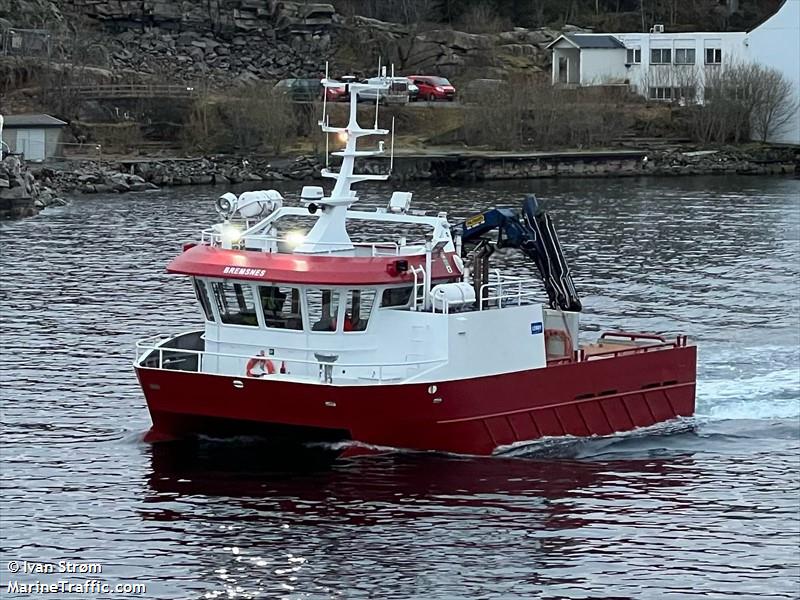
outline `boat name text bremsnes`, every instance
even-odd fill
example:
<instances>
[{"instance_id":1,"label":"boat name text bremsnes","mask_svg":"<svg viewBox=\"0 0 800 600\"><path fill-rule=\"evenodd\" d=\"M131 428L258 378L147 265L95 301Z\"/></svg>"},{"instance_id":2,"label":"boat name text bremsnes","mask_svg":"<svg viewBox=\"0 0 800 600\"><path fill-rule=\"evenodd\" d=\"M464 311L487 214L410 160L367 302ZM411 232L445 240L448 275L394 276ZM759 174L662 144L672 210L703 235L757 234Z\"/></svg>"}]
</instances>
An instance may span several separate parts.
<instances>
[{"instance_id":1,"label":"boat name text bremsnes","mask_svg":"<svg viewBox=\"0 0 800 600\"><path fill-rule=\"evenodd\" d=\"M266 272L264 269L249 268L241 267L236 267L228 266L223 269L224 274L240 275L249 276L264 276Z\"/></svg>"}]
</instances>

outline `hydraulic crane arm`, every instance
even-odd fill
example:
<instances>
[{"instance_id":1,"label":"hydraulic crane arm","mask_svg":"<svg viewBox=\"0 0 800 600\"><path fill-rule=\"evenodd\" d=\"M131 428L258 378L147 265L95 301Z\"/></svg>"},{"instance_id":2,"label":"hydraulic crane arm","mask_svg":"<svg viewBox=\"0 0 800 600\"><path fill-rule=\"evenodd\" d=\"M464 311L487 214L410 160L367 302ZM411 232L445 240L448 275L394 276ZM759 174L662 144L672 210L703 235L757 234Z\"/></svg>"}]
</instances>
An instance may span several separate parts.
<instances>
[{"instance_id":1,"label":"hydraulic crane arm","mask_svg":"<svg viewBox=\"0 0 800 600\"><path fill-rule=\"evenodd\" d=\"M569 311L580 311L582 307L573 283L569 268L563 255L556 231L548 214L539 208L536 198L531 195L526 198L523 205L523 215L512 209L496 208L468 219L456 227L464 245L487 245L487 235L497 230L497 248L510 247L519 249L535 263L545 287L551 308Z\"/></svg>"}]
</instances>

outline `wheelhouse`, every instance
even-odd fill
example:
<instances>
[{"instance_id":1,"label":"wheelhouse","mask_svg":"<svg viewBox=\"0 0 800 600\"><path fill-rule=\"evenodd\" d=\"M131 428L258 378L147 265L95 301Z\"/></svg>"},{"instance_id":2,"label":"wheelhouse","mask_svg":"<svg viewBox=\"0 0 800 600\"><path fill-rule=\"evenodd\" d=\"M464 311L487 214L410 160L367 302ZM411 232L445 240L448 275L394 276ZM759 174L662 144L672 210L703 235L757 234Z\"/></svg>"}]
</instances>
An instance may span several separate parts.
<instances>
[{"instance_id":1,"label":"wheelhouse","mask_svg":"<svg viewBox=\"0 0 800 600\"><path fill-rule=\"evenodd\" d=\"M201 312L208 326L230 326L255 328L265 332L320 334L340 333L354 334L367 332L371 321L377 318L379 310L411 310L414 286L405 284L366 286L325 286L288 284L277 282L257 283L245 280L193 277L194 289Z\"/></svg>"}]
</instances>

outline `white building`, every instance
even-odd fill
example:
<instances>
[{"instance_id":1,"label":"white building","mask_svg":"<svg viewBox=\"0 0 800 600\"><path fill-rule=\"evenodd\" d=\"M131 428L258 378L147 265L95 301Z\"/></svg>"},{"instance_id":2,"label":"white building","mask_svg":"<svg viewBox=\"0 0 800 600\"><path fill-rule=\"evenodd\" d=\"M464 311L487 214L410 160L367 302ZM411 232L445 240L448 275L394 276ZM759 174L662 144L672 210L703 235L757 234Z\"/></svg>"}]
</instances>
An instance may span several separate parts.
<instances>
[{"instance_id":1,"label":"white building","mask_svg":"<svg viewBox=\"0 0 800 600\"><path fill-rule=\"evenodd\" d=\"M46 114L25 114L23 115L6 115L4 119L0 124L0 138L3 142L2 147L10 152L24 155L25 160L35 162L41 162L58 154L60 150L59 146L63 129L68 123Z\"/></svg>"},{"instance_id":2,"label":"white building","mask_svg":"<svg viewBox=\"0 0 800 600\"><path fill-rule=\"evenodd\" d=\"M710 70L723 69L729 64L754 62L777 70L791 83L795 93L796 114L793 122L769 141L800 145L800 11L800 0L785 0L779 10L767 20L749 32L704 32L676 33L664 32L662 26L655 26L650 33L588 34L561 35L547 47L552 50L552 80L554 84L584 86L607 84L626 84L639 93L653 100L678 101L702 101L702 90L706 75Z\"/></svg>"}]
</instances>

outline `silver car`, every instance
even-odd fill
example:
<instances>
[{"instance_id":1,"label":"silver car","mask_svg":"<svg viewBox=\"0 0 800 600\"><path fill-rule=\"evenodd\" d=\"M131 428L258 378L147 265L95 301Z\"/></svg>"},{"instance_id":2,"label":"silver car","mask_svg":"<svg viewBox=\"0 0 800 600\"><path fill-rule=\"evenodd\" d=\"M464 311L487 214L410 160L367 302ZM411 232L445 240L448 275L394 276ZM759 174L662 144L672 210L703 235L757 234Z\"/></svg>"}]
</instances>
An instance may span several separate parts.
<instances>
[{"instance_id":1,"label":"silver car","mask_svg":"<svg viewBox=\"0 0 800 600\"><path fill-rule=\"evenodd\" d=\"M378 92L373 90L365 90L359 93L359 99L363 101L375 101L377 93L381 94L379 100L381 104L405 104L409 102L410 98L418 93L418 88L405 77L395 77L393 78L385 78L391 82L388 90ZM381 83L383 78L376 77L365 80L366 83L375 84Z\"/></svg>"}]
</instances>

